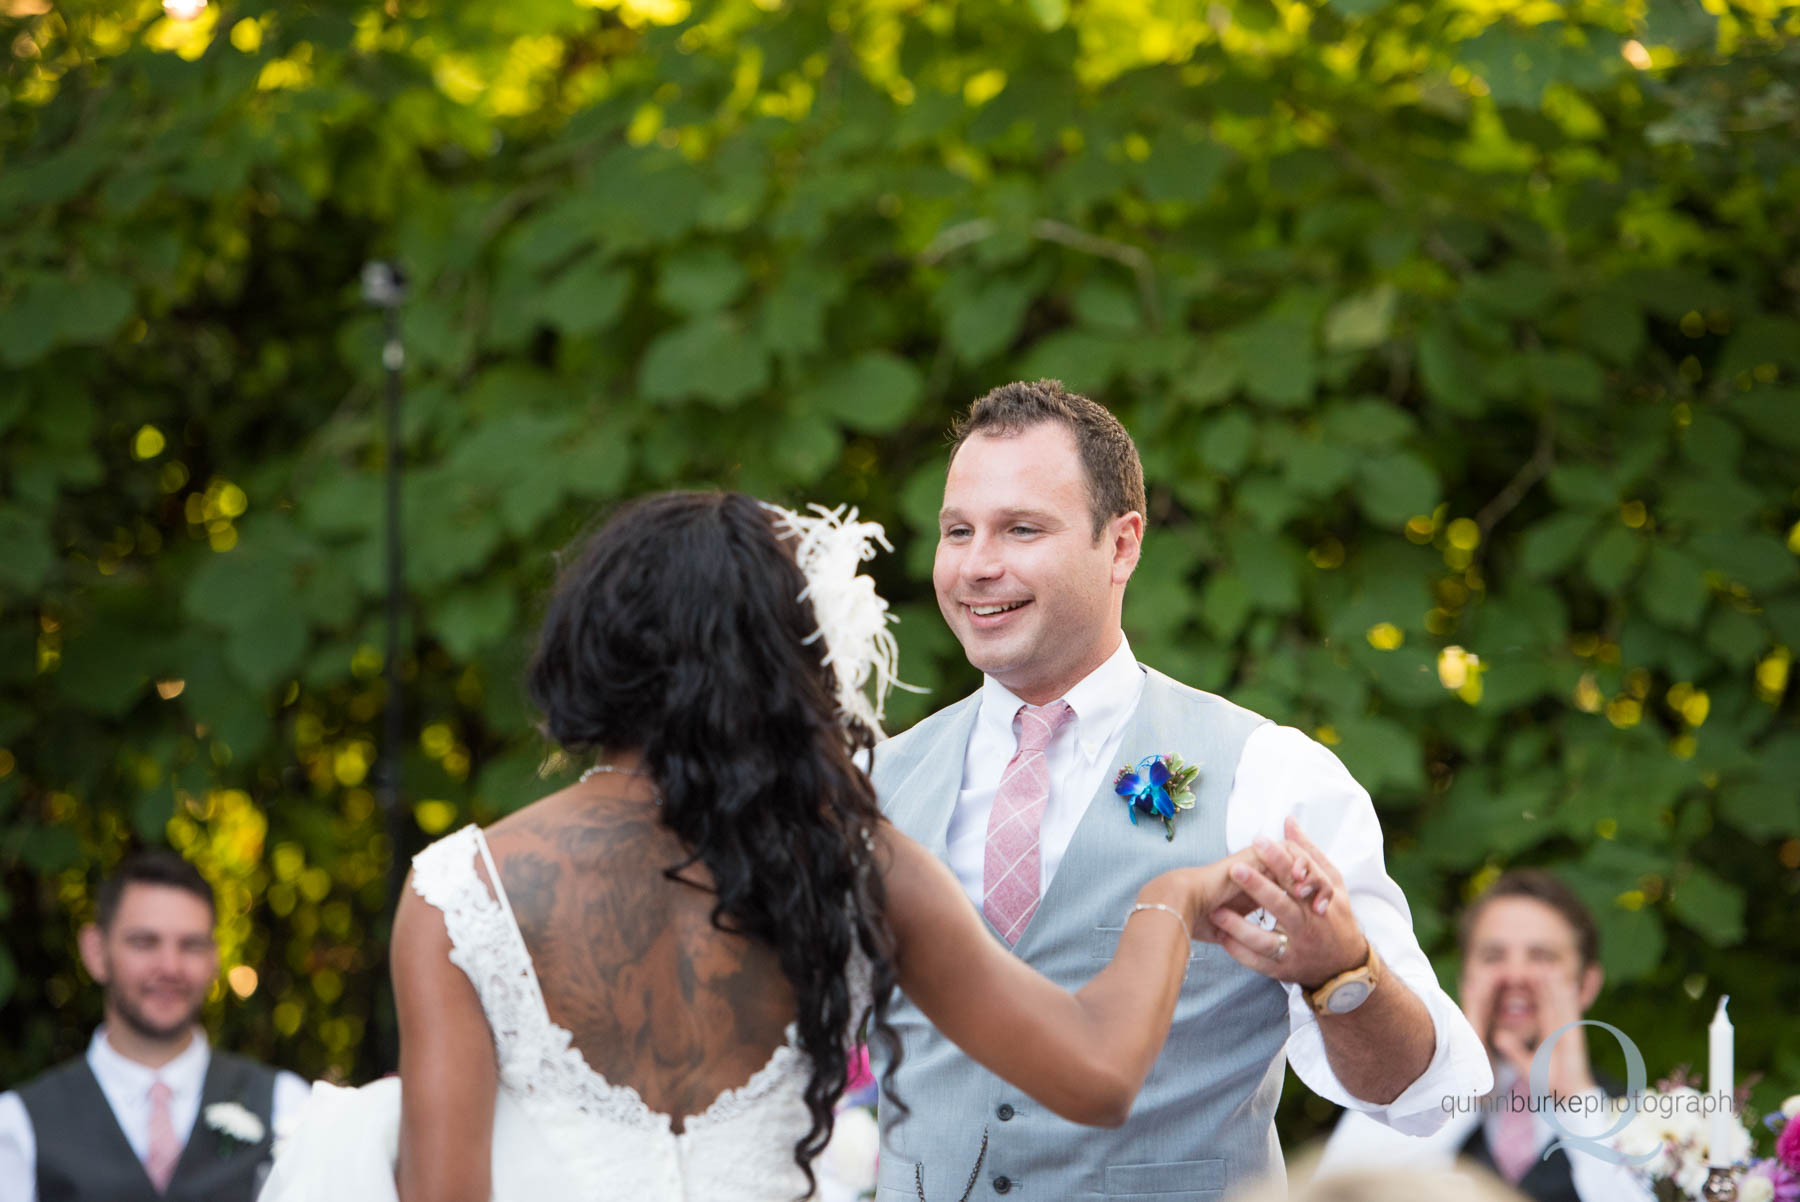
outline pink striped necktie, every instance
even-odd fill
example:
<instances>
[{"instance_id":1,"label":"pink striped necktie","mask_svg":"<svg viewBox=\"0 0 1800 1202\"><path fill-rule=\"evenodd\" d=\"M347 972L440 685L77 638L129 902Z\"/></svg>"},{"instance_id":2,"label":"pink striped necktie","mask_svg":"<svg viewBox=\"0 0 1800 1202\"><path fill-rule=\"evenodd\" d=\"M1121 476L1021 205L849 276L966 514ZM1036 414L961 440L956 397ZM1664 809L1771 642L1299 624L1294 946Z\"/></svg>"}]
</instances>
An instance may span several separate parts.
<instances>
[{"instance_id":1,"label":"pink striped necktie","mask_svg":"<svg viewBox=\"0 0 1800 1202\"><path fill-rule=\"evenodd\" d=\"M159 1079L151 1085L149 1092L150 1107L148 1147L144 1163L147 1174L158 1193L166 1192L173 1175L182 1150L173 1125L170 1102L173 1090Z\"/></svg>"},{"instance_id":2,"label":"pink striped necktie","mask_svg":"<svg viewBox=\"0 0 1800 1202\"><path fill-rule=\"evenodd\" d=\"M1490 1150L1496 1167L1510 1184L1517 1185L1537 1160L1537 1140L1534 1120L1529 1108L1530 1095L1523 1080L1515 1081L1505 1108L1498 1113L1494 1127L1494 1141Z\"/></svg>"},{"instance_id":3,"label":"pink striped necktie","mask_svg":"<svg viewBox=\"0 0 1800 1202\"><path fill-rule=\"evenodd\" d=\"M1002 775L990 814L984 860L984 914L1009 945L1015 945L1040 904L1040 827L1050 788L1046 749L1058 729L1074 714L1070 705L1060 700L1043 707L1022 706L1017 714L1018 748Z\"/></svg>"}]
</instances>

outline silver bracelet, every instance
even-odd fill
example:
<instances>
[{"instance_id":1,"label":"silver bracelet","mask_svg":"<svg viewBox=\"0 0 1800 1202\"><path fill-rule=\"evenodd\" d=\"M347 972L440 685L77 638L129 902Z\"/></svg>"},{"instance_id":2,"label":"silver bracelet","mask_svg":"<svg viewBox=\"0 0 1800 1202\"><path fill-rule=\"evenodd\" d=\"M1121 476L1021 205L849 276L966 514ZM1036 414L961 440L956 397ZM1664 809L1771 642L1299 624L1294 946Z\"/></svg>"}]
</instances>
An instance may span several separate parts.
<instances>
[{"instance_id":1,"label":"silver bracelet","mask_svg":"<svg viewBox=\"0 0 1800 1202\"><path fill-rule=\"evenodd\" d=\"M1186 937L1192 942L1191 931L1185 919L1179 911L1167 905L1159 903L1145 903L1139 902L1134 904L1127 916L1127 921L1138 912L1150 910L1162 911L1175 917L1182 927Z\"/></svg>"}]
</instances>

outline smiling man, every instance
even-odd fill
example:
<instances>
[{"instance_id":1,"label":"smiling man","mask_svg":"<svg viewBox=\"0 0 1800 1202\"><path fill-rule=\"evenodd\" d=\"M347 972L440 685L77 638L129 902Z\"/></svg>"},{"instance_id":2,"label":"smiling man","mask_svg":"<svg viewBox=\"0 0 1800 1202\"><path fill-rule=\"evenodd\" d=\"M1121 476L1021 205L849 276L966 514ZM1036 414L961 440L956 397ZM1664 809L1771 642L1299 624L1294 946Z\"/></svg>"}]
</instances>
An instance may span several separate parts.
<instances>
[{"instance_id":1,"label":"smiling man","mask_svg":"<svg viewBox=\"0 0 1800 1202\"><path fill-rule=\"evenodd\" d=\"M1534 1202L1648 1202L1651 1195L1643 1180L1626 1168L1582 1150L1545 1152L1553 1142L1570 1134L1585 1137L1603 1135L1619 1120L1604 1104L1605 1093L1592 1071L1584 1026L1570 1027L1552 1046L1547 1063L1548 1099L1529 1099L1533 1056L1552 1033L1583 1018L1603 986L1598 931L1593 915L1566 884L1548 871L1521 867L1502 874L1468 909L1461 924L1462 966L1460 993L1463 1010L1489 1050L1498 1084L1488 1099L1462 1099L1451 1122L1428 1138L1409 1139L1378 1128L1359 1115L1347 1114L1334 1131L1320 1166L1321 1173L1359 1167L1442 1164L1460 1156L1503 1177Z\"/></svg>"},{"instance_id":2,"label":"smiling man","mask_svg":"<svg viewBox=\"0 0 1800 1202\"><path fill-rule=\"evenodd\" d=\"M1126 921L1168 921L1130 905L1143 880L1171 866L1209 864L1254 844L1273 870L1236 877L1262 909L1259 922L1220 910L1196 943L1170 1037L1126 1125L1102 1132L1058 1120L961 1055L904 1002L892 1017L905 1049L893 1086L911 1114L884 1105L879 1198L942 1199L1007 1194L1043 1200L1114 1197L1194 1202L1282 1169L1273 1116L1287 1062L1318 1093L1408 1131L1429 1132L1444 1121L1444 1098L1489 1089L1489 1066L1472 1029L1438 985L1413 935L1405 899L1383 868L1380 829L1369 798L1330 752L1306 736L1138 664L1122 631L1124 598L1144 541L1144 484L1137 450L1119 422L1103 407L1050 381L1006 385L978 401L955 429L932 579L942 614L984 679L980 691L876 748L873 777L894 823L939 853L999 937L1041 972L1076 988L1107 959ZM1199 773L1132 808L1115 791L1123 767L1149 782L1186 764Z\"/></svg>"},{"instance_id":3,"label":"smiling man","mask_svg":"<svg viewBox=\"0 0 1800 1202\"><path fill-rule=\"evenodd\" d=\"M97 892L97 921L80 930L79 945L85 967L104 990L105 1024L95 1032L85 1054L0 1097L0 1202L131 1202L161 1198L251 1202L268 1156L274 1123L304 1103L309 1088L300 1077L211 1049L197 1021L219 973L214 893L196 869L172 853L151 850L129 858Z\"/></svg>"}]
</instances>

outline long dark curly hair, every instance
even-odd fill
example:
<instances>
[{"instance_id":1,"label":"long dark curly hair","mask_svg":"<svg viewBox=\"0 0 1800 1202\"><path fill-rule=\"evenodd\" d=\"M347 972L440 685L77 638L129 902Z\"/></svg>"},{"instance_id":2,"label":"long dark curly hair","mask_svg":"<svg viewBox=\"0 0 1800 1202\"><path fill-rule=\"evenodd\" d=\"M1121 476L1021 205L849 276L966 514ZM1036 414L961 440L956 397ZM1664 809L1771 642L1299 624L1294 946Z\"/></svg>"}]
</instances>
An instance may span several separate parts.
<instances>
[{"instance_id":1,"label":"long dark curly hair","mask_svg":"<svg viewBox=\"0 0 1800 1202\"><path fill-rule=\"evenodd\" d=\"M879 817L874 790L850 756L872 741L869 731L839 722L833 671L825 663L812 606L799 598L808 583L760 503L740 493L676 492L630 503L593 535L559 577L527 679L547 735L571 754L637 747L662 794L661 819L690 853L664 873L672 879L697 861L709 869L716 892L713 925L772 946L797 999L799 1046L813 1070L804 1095L813 1124L793 1156L813 1186L811 1162L828 1142L848 1065L847 1035L859 1024L890 1054L889 1081L900 1050L886 1013L895 978L893 939L870 839ZM857 947L871 963L872 1006L853 1015L848 970Z\"/></svg>"}]
</instances>

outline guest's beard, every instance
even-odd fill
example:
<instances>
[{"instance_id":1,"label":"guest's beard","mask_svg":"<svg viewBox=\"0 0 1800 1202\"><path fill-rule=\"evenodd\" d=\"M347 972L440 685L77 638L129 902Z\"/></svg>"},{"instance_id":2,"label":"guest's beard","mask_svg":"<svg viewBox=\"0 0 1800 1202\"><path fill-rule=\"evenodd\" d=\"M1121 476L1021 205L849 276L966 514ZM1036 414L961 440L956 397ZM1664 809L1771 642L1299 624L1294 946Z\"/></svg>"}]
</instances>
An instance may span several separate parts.
<instances>
[{"instance_id":1,"label":"guest's beard","mask_svg":"<svg viewBox=\"0 0 1800 1202\"><path fill-rule=\"evenodd\" d=\"M204 1007L204 993L192 1006L186 1014L167 1026L157 1025L130 999L112 985L107 987L107 1003L109 1011L136 1035L156 1042L170 1042L193 1029Z\"/></svg>"}]
</instances>

